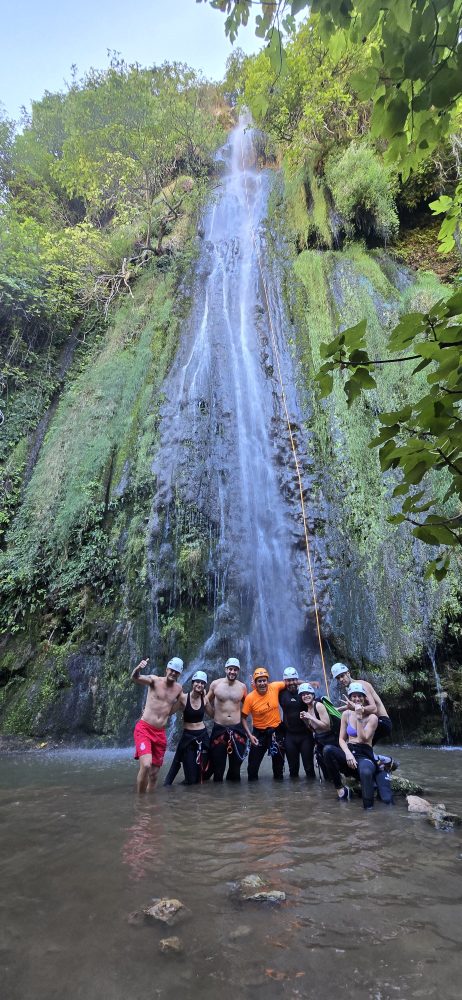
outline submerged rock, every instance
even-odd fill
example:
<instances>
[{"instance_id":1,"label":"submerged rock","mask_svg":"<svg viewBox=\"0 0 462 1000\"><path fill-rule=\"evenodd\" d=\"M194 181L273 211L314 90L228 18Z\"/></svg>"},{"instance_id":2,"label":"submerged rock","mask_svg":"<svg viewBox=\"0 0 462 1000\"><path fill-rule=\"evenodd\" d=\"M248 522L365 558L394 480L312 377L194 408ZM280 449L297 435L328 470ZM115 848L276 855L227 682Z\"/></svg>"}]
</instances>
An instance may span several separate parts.
<instances>
[{"instance_id":1,"label":"submerged rock","mask_svg":"<svg viewBox=\"0 0 462 1000\"><path fill-rule=\"evenodd\" d=\"M229 940L233 941L247 936L251 934L252 930L250 926L244 924L238 925L238 926L229 932Z\"/></svg>"},{"instance_id":2,"label":"submerged rock","mask_svg":"<svg viewBox=\"0 0 462 1000\"><path fill-rule=\"evenodd\" d=\"M183 945L180 939L176 936L160 939L159 945L160 951L165 954L181 954L183 951Z\"/></svg>"},{"instance_id":3,"label":"submerged rock","mask_svg":"<svg viewBox=\"0 0 462 1000\"><path fill-rule=\"evenodd\" d=\"M235 886L236 890L243 896L256 890L263 889L265 885L264 881L258 874L251 874L244 877L237 882Z\"/></svg>"},{"instance_id":4,"label":"submerged rock","mask_svg":"<svg viewBox=\"0 0 462 1000\"><path fill-rule=\"evenodd\" d=\"M245 897L246 901L251 902L266 903L283 903L286 899L286 894L282 891L271 889L267 891L261 891L252 895Z\"/></svg>"},{"instance_id":5,"label":"submerged rock","mask_svg":"<svg viewBox=\"0 0 462 1000\"><path fill-rule=\"evenodd\" d=\"M171 926L188 915L189 912L182 902L177 899L172 898L154 899L151 905L143 909L144 916L149 921L159 921Z\"/></svg>"},{"instance_id":6,"label":"submerged rock","mask_svg":"<svg viewBox=\"0 0 462 1000\"><path fill-rule=\"evenodd\" d=\"M434 807L432 805L428 800L415 795L407 795L406 798L408 806L408 811L412 813L429 815L432 811Z\"/></svg>"},{"instance_id":7,"label":"submerged rock","mask_svg":"<svg viewBox=\"0 0 462 1000\"><path fill-rule=\"evenodd\" d=\"M246 902L269 903L281 903L287 898L285 893L268 886L262 878L256 874L251 874L244 877L234 884L233 889L234 894L241 900Z\"/></svg>"},{"instance_id":8,"label":"submerged rock","mask_svg":"<svg viewBox=\"0 0 462 1000\"><path fill-rule=\"evenodd\" d=\"M453 829L461 824L461 817L456 814L448 812L443 804L439 804L434 807L428 817L429 822L438 830L444 831L448 831Z\"/></svg>"}]
</instances>

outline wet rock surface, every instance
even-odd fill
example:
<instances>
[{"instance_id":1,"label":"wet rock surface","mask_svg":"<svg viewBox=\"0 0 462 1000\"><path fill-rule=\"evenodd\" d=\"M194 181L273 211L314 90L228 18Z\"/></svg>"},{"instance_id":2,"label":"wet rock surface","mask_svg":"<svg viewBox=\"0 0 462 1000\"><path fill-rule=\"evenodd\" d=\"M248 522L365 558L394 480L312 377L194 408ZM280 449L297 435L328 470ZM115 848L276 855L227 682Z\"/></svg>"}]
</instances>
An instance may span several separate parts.
<instances>
[{"instance_id":1,"label":"wet rock surface","mask_svg":"<svg viewBox=\"0 0 462 1000\"><path fill-rule=\"evenodd\" d=\"M184 919L189 915L189 911L180 900L173 898L164 898L160 899L154 899L151 904L143 909L144 916L148 922L158 921L167 925L172 926Z\"/></svg>"},{"instance_id":2,"label":"wet rock surface","mask_svg":"<svg viewBox=\"0 0 462 1000\"><path fill-rule=\"evenodd\" d=\"M233 885L232 890L233 896L242 902L267 903L275 904L284 902L286 899L286 894L282 891L270 886L257 874L251 874L244 877Z\"/></svg>"},{"instance_id":3,"label":"wet rock surface","mask_svg":"<svg viewBox=\"0 0 462 1000\"><path fill-rule=\"evenodd\" d=\"M432 811L428 817L428 819L433 826L438 830L443 831L449 831L460 825L462 821L460 816L454 813L449 812L443 804L438 804Z\"/></svg>"},{"instance_id":4,"label":"wet rock surface","mask_svg":"<svg viewBox=\"0 0 462 1000\"><path fill-rule=\"evenodd\" d=\"M180 955L184 950L182 942L179 937L175 936L160 939L159 948L163 954L172 955Z\"/></svg>"},{"instance_id":5,"label":"wet rock surface","mask_svg":"<svg viewBox=\"0 0 462 1000\"><path fill-rule=\"evenodd\" d=\"M406 798L408 806L408 812L416 814L428 815L432 813L433 808L432 804L427 800L416 795L407 795Z\"/></svg>"}]
</instances>

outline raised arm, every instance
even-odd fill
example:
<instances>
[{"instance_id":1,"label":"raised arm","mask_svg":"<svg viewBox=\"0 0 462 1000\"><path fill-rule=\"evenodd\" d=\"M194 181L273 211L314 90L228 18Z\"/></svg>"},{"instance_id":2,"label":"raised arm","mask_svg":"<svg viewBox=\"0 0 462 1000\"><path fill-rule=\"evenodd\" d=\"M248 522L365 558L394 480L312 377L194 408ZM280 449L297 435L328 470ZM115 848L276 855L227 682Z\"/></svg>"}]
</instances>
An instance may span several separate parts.
<instances>
[{"instance_id":1,"label":"raised arm","mask_svg":"<svg viewBox=\"0 0 462 1000\"><path fill-rule=\"evenodd\" d=\"M152 686L154 682L154 678L153 675L146 675L140 676L140 671L144 669L147 665L149 661L149 657L141 661L134 669L131 674L131 679L133 682L141 685Z\"/></svg>"}]
</instances>

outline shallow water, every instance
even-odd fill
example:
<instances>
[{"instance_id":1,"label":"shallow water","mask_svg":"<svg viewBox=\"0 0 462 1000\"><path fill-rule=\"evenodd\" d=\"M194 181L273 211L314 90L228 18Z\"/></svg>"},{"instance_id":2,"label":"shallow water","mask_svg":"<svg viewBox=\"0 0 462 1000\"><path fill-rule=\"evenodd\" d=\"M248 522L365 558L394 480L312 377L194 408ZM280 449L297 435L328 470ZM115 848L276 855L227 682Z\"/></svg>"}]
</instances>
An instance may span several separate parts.
<instances>
[{"instance_id":1,"label":"shallow water","mask_svg":"<svg viewBox=\"0 0 462 1000\"><path fill-rule=\"evenodd\" d=\"M376 1000L461 996L458 978L462 932L460 877L462 873L462 840L459 833L438 833L424 819L408 815L402 799L392 810L378 804L373 813L364 814L360 802L337 804L330 787L299 781L274 784L266 772L257 785L183 787L179 784L139 800L132 794L136 768L129 751L67 751L6 755L0 759L0 810L3 832L0 957L2 996L9 1000L153 1000L157 997L217 998L341 997ZM399 749L403 774L421 782L430 798L462 812L462 751ZM230 883L248 873L259 873L288 895L286 903L272 909L237 903L230 893ZM176 927L129 924L128 915L160 896L180 897L192 913ZM184 954L173 957L159 953L159 939L172 934L182 937Z\"/></svg>"}]
</instances>

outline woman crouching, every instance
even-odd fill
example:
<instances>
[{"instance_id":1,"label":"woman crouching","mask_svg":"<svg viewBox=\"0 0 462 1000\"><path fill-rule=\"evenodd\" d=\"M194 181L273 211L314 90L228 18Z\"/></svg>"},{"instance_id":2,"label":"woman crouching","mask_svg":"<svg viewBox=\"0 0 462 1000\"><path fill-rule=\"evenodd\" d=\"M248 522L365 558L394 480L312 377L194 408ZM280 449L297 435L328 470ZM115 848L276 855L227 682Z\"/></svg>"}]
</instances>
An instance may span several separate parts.
<instances>
[{"instance_id":1,"label":"woman crouching","mask_svg":"<svg viewBox=\"0 0 462 1000\"><path fill-rule=\"evenodd\" d=\"M341 774L348 776L359 776L364 809L371 809L374 804L375 776L377 767L372 748L372 742L378 723L377 714L364 715L364 707L368 700L366 692L360 682L352 682L347 689L348 700L355 708L345 710L342 717L338 747L328 745L324 750L324 761L328 777L334 784L340 801L346 801L352 797L352 790L343 786Z\"/></svg>"}]
</instances>

